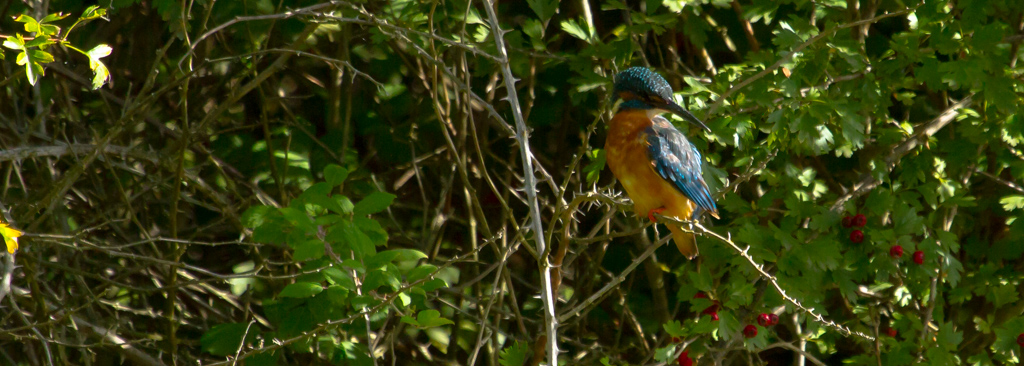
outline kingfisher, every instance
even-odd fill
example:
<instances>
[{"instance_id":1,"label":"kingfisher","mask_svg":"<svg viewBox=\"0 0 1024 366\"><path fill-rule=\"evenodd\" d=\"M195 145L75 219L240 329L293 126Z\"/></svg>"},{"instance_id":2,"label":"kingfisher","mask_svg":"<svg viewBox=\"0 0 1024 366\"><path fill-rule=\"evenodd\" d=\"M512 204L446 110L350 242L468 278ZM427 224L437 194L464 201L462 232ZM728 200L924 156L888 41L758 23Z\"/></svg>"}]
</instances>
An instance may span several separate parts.
<instances>
[{"instance_id":1,"label":"kingfisher","mask_svg":"<svg viewBox=\"0 0 1024 366\"><path fill-rule=\"evenodd\" d=\"M719 219L717 208L702 174L702 156L695 146L661 114L672 113L709 132L709 128L699 119L673 101L671 87L663 77L645 67L632 67L616 75L614 81L614 97L620 102L616 113L612 119L605 147L608 166L634 203L635 212L639 215L646 215L650 221L655 222L654 213L695 220L704 212ZM698 253L694 234L683 232L680 226L670 223L666 225L672 233L674 242L680 252L689 259L693 259Z\"/></svg>"}]
</instances>

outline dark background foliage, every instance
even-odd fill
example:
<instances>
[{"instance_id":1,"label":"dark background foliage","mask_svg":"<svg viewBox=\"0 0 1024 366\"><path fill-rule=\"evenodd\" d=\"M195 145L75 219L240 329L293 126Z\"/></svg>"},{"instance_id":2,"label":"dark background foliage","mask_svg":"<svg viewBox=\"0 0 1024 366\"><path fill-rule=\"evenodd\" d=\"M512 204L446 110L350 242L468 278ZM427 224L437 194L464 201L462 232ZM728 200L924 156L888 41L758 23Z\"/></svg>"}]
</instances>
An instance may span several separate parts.
<instances>
[{"instance_id":1,"label":"dark background foliage","mask_svg":"<svg viewBox=\"0 0 1024 366\"><path fill-rule=\"evenodd\" d=\"M1019 361L1018 334L1024 331L1021 289L1024 188L1021 43L1024 39L1024 3L1015 0L907 1L854 0L840 1L501 1L493 5L508 57L499 54L485 1L228 1L118 0L98 3L109 13L61 36L81 50L108 43L111 83L91 91L89 60L61 45L47 48L55 59L33 86L11 48L0 63L0 200L9 222L26 233L15 256L4 256L0 356L3 364L227 364L238 358L252 365L287 364L535 364L546 359L541 267L550 262L557 295L559 360L565 364L675 364L682 351L697 364L1005 364ZM650 224L637 218L604 165L603 144L611 109L611 75L634 64L652 67L672 83L679 101L710 125L711 134L677 124L705 155L705 178L713 188L723 218L704 222L698 260L688 262L670 246L651 247L659 238ZM66 12L65 29L92 1L6 2L0 9L0 36L30 35L13 17ZM526 187L516 113L526 121L538 185ZM544 233L530 231L530 191L535 189ZM756 325L760 313L780 316L775 326ZM505 88L504 67L516 77L514 92ZM538 253L536 234L542 234L551 251ZM843 224L859 212L866 219L862 225ZM510 94L523 108L510 108ZM895 245L907 254L890 256ZM749 324L758 335L743 336Z\"/></svg>"}]
</instances>

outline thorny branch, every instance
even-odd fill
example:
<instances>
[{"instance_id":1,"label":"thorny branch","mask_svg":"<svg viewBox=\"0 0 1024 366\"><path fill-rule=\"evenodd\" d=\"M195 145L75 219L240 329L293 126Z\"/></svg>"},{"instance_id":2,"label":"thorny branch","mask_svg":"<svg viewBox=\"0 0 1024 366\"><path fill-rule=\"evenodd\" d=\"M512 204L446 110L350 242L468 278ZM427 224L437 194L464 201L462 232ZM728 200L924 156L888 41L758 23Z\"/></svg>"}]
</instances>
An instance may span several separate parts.
<instances>
[{"instance_id":1,"label":"thorny branch","mask_svg":"<svg viewBox=\"0 0 1024 366\"><path fill-rule=\"evenodd\" d=\"M664 219L679 224L685 232L688 232L711 237L729 245L732 248L741 256L748 261L752 267L756 269L762 278L768 280L777 291L785 300L793 305L821 324L834 329L847 336L854 335L869 340L874 340L874 337L868 335L858 331L851 330L847 327L838 324L831 320L827 319L812 309L806 307L798 300L788 295L778 282L776 278L764 270L764 265L757 262L748 252L751 247L742 248L736 243L731 240L731 234L727 237L707 229L697 221L681 220L674 217L661 216L660 214L654 213L659 220Z\"/></svg>"},{"instance_id":2,"label":"thorny branch","mask_svg":"<svg viewBox=\"0 0 1024 366\"><path fill-rule=\"evenodd\" d=\"M555 299L552 287L550 264L548 257L549 249L545 243L543 221L537 196L536 184L537 180L534 171L533 162L533 155L529 143L529 130L524 121L517 94L515 84L516 79L512 73L503 38L504 31L500 27L494 8L497 4L491 0L485 0L484 6L486 10L491 28L491 33L495 41L507 94L506 99L511 105L511 109L515 120L516 132L515 138L519 146L524 178L524 190L527 196L527 204L529 208L530 226L537 244L537 252L541 254L538 261L541 273L541 297L544 305L546 338L547 342L547 356L550 366L558 365L558 321L555 308Z\"/></svg>"}]
</instances>

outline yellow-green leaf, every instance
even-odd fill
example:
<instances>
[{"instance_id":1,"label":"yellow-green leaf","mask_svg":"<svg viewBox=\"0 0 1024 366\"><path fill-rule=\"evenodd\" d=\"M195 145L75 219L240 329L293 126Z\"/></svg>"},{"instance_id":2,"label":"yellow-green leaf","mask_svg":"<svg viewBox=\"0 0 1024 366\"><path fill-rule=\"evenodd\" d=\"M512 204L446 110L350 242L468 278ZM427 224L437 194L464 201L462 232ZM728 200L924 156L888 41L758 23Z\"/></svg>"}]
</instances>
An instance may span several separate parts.
<instances>
[{"instance_id":1,"label":"yellow-green leaf","mask_svg":"<svg viewBox=\"0 0 1024 366\"><path fill-rule=\"evenodd\" d=\"M18 242L18 238L24 234L22 232L16 229L12 228L5 223L0 223L0 235L2 235L5 242L8 253L14 253L19 247Z\"/></svg>"}]
</instances>

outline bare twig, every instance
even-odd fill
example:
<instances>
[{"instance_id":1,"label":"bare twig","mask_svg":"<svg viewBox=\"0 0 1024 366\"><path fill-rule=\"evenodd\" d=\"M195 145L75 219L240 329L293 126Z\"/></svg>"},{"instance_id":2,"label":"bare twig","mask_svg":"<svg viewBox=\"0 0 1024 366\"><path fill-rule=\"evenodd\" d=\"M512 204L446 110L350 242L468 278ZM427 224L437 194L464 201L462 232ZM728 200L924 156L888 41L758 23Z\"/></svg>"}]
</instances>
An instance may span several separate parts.
<instances>
[{"instance_id":1,"label":"bare twig","mask_svg":"<svg viewBox=\"0 0 1024 366\"><path fill-rule=\"evenodd\" d=\"M892 149L892 153L886 157L884 169L886 173L891 172L902 157L954 120L959 114L959 109L965 108L972 102L973 93L948 108L935 118L916 129L916 133L903 141ZM877 172L862 173L860 181L853 186L853 190L839 198L831 207L831 211L839 211L847 201L865 194L883 182L877 178Z\"/></svg>"},{"instance_id":2,"label":"bare twig","mask_svg":"<svg viewBox=\"0 0 1024 366\"><path fill-rule=\"evenodd\" d=\"M494 0L484 1L484 5L498 53L502 73L507 94L507 100L510 104L516 127L516 133L515 138L520 149L520 156L523 165L524 183L523 189L526 194L531 219L529 227L537 243L537 251L540 255L539 264L541 273L542 297L546 322L547 350L549 365L558 365L558 339L557 335L558 321L556 314L549 259L547 254L549 250L545 241L539 202L537 198L536 180L533 164L533 156L529 143L529 129L525 124L519 103L515 85L516 79L512 73L504 43L503 36L504 32L501 28L494 9L497 5Z\"/></svg>"},{"instance_id":3,"label":"bare twig","mask_svg":"<svg viewBox=\"0 0 1024 366\"><path fill-rule=\"evenodd\" d=\"M564 312L557 318L560 323L566 322L575 317L585 315L591 306L599 302L621 283L642 263L653 254L658 248L667 243L671 236L667 235L656 243L650 246L640 255L635 258L621 273L614 277L600 289L571 309Z\"/></svg>"},{"instance_id":4,"label":"bare twig","mask_svg":"<svg viewBox=\"0 0 1024 366\"><path fill-rule=\"evenodd\" d=\"M722 242L727 244L748 261L758 272L764 279L768 280L783 298L785 300L810 316L820 323L834 329L847 336L854 335L869 340L873 340L873 337L858 331L853 331L846 327L825 318L813 309L807 308L798 300L788 295L784 289L780 286L776 278L764 270L764 265L756 262L748 252L749 246L745 249L740 248L740 246L731 240L731 234L727 237L709 230L696 221L682 220L672 217L662 216L656 213L655 216L660 220L664 219L681 225L683 231L712 237Z\"/></svg>"},{"instance_id":5,"label":"bare twig","mask_svg":"<svg viewBox=\"0 0 1024 366\"><path fill-rule=\"evenodd\" d=\"M165 364L159 360L136 348L129 343L122 337L112 330L90 323L80 316L72 315L72 321L88 334L98 337L113 344L113 348L134 364L148 366L163 366Z\"/></svg>"}]
</instances>

